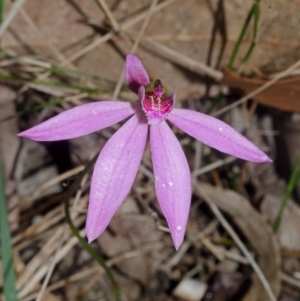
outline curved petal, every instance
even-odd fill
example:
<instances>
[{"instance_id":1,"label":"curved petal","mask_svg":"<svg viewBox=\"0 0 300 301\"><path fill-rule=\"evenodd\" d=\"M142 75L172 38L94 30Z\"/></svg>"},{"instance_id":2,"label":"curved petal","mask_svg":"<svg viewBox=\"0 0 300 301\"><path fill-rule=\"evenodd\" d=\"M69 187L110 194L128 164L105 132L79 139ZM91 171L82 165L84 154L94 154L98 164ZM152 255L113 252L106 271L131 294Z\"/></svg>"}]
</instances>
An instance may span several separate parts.
<instances>
[{"instance_id":1,"label":"curved petal","mask_svg":"<svg viewBox=\"0 0 300 301\"><path fill-rule=\"evenodd\" d=\"M260 162L271 162L273 161L251 142L227 124L213 117L197 112L181 109L175 109L168 115L168 119L179 128L191 136L197 139L211 147L223 152L249 161Z\"/></svg>"},{"instance_id":2,"label":"curved petal","mask_svg":"<svg viewBox=\"0 0 300 301\"><path fill-rule=\"evenodd\" d=\"M103 148L95 165L92 180L87 219L86 226L87 237L90 242L97 238L105 229L111 219L129 192L138 170L142 157L146 143L148 127L144 116L139 117L135 115L120 128L110 139Z\"/></svg>"},{"instance_id":3,"label":"curved petal","mask_svg":"<svg viewBox=\"0 0 300 301\"><path fill-rule=\"evenodd\" d=\"M138 90L140 86L144 86L148 85L150 81L149 78L148 74L138 57L132 54L128 54L126 57L125 75L126 79L127 86L131 89L130 90L137 94L138 94Z\"/></svg>"},{"instance_id":4,"label":"curved petal","mask_svg":"<svg viewBox=\"0 0 300 301\"><path fill-rule=\"evenodd\" d=\"M164 121L159 125L154 125L150 126L150 140L152 157L155 180L155 186L158 200L168 223L171 233L175 248L178 249L182 243L184 236L187 221L189 213L191 198L191 179L189 167L184 153L179 142L165 121Z\"/></svg>"},{"instance_id":5,"label":"curved petal","mask_svg":"<svg viewBox=\"0 0 300 301\"><path fill-rule=\"evenodd\" d=\"M52 118L17 135L25 138L26 137L38 141L52 141L68 139L79 137L99 130L112 125L136 113L137 109L135 109L133 105L127 102L115 101L100 101L82 105L63 112Z\"/></svg>"}]
</instances>

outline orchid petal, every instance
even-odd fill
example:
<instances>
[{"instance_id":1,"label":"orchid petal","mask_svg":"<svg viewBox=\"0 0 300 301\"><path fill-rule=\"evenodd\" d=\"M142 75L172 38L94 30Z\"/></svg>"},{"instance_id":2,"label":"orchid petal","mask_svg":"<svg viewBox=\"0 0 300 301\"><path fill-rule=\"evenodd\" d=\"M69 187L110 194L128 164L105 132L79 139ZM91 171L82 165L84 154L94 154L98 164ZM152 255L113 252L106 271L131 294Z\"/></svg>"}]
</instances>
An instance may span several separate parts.
<instances>
[{"instance_id":1,"label":"orchid petal","mask_svg":"<svg viewBox=\"0 0 300 301\"><path fill-rule=\"evenodd\" d=\"M155 187L159 203L168 223L176 250L178 249L182 243L189 213L191 198L191 179L189 167L186 158L179 142L165 121L162 121L160 125L154 125L150 126L150 139L151 149L155 179Z\"/></svg>"},{"instance_id":2,"label":"orchid petal","mask_svg":"<svg viewBox=\"0 0 300 301\"><path fill-rule=\"evenodd\" d=\"M115 101L100 101L82 105L63 112L52 118L17 135L20 136L29 138L36 141L52 141L68 139L79 137L102 129L112 125L136 113L137 109L131 104L127 102Z\"/></svg>"},{"instance_id":3,"label":"orchid petal","mask_svg":"<svg viewBox=\"0 0 300 301\"><path fill-rule=\"evenodd\" d=\"M148 74L143 65L138 57L132 54L128 54L126 57L125 75L126 79L127 86L131 89L130 90L137 94L138 94L138 90L140 86L144 86L148 85L150 81L149 78Z\"/></svg>"},{"instance_id":4,"label":"orchid petal","mask_svg":"<svg viewBox=\"0 0 300 301\"><path fill-rule=\"evenodd\" d=\"M102 150L95 165L92 179L90 196L86 227L86 231L89 242L97 238L105 229L113 216L126 197L130 190L138 170L146 144L148 127L144 116L135 115L126 123L111 137Z\"/></svg>"},{"instance_id":5,"label":"orchid petal","mask_svg":"<svg viewBox=\"0 0 300 301\"><path fill-rule=\"evenodd\" d=\"M257 147L234 129L227 124L213 117L201 113L183 109L174 109L168 116L168 120L174 124L179 128L191 136L197 139L211 147L223 152L249 161L260 162L269 162L273 161Z\"/></svg>"}]
</instances>

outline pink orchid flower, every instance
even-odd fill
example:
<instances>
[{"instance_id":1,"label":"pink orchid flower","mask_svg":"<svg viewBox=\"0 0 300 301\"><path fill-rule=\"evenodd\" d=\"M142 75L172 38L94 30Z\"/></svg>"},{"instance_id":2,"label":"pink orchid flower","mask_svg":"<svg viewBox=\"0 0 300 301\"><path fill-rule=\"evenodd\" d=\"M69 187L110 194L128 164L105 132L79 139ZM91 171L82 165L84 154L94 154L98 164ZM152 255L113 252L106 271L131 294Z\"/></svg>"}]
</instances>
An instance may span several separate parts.
<instances>
[{"instance_id":1,"label":"pink orchid flower","mask_svg":"<svg viewBox=\"0 0 300 301\"><path fill-rule=\"evenodd\" d=\"M137 56L130 54L126 56L126 81L129 88L138 95L139 103L133 104L121 101L102 101L85 104L66 111L34 127L19 134L19 136L26 137L36 141L51 141L75 138L110 126L126 118L131 117L109 140L102 150L95 165L91 185L90 195L86 226L86 231L89 242L93 241L105 230L113 216L128 194L138 171L145 147L149 128L150 132L150 141L157 197L170 229L175 248L179 248L183 240L189 212L191 199L191 178L188 163L181 146L165 120L167 120L189 135L213 148L225 153L247 160L257 162L267 162L271 161L261 150L235 130L223 122L210 116L190 110L174 108L175 93L168 95L160 80L150 81L147 72Z\"/></svg>"}]
</instances>

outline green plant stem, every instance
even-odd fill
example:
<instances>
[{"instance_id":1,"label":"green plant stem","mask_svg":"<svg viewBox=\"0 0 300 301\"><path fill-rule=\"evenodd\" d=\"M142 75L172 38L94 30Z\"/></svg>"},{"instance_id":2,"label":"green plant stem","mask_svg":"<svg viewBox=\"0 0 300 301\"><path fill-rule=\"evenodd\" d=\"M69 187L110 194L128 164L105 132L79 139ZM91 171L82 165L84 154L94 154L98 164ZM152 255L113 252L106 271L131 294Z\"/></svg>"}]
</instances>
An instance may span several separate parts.
<instances>
[{"instance_id":1,"label":"green plant stem","mask_svg":"<svg viewBox=\"0 0 300 301\"><path fill-rule=\"evenodd\" d=\"M64 204L65 206L65 210L66 220L71 229L73 233L78 239L80 243L100 265L104 270L111 282L112 290L114 294L116 301L121 301L121 294L119 286L115 280L112 272L108 266L106 265L105 261L87 242L80 234L79 230L77 229L72 220L69 208L70 199L79 186L85 174L87 174L92 168L98 156L98 154L90 161L80 175L68 190L66 199Z\"/></svg>"},{"instance_id":2,"label":"green plant stem","mask_svg":"<svg viewBox=\"0 0 300 301\"><path fill-rule=\"evenodd\" d=\"M300 179L300 172L299 159L297 158L293 166L292 172L287 186L284 197L282 201L277 215L272 227L273 231L273 233L277 233L279 229L282 220L282 216L287 205L291 195L295 187L299 181Z\"/></svg>"},{"instance_id":3,"label":"green plant stem","mask_svg":"<svg viewBox=\"0 0 300 301\"><path fill-rule=\"evenodd\" d=\"M2 156L0 151L0 234L1 238L0 241L1 245L0 246L2 262L3 280L3 288L5 299L8 301L18 301L17 294L16 286L15 273L13 263L13 255L11 243L11 238L8 220L8 215L6 203L4 183L4 179L2 161Z\"/></svg>"}]
</instances>

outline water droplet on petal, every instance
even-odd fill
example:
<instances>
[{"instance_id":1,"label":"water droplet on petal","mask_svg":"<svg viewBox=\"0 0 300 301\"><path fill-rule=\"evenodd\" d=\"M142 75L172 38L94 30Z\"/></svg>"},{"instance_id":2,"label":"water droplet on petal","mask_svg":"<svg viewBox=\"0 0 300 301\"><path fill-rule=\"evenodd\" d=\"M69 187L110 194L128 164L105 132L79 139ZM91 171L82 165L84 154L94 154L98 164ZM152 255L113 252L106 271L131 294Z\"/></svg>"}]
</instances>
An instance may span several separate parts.
<instances>
[{"instance_id":1,"label":"water droplet on petal","mask_svg":"<svg viewBox=\"0 0 300 301\"><path fill-rule=\"evenodd\" d=\"M176 228L176 230L180 232L181 230L182 232L182 226L181 225L177 225Z\"/></svg>"},{"instance_id":2,"label":"water droplet on petal","mask_svg":"<svg viewBox=\"0 0 300 301\"><path fill-rule=\"evenodd\" d=\"M166 185L164 184L161 185L163 186L161 187L166 188Z\"/></svg>"},{"instance_id":3,"label":"water droplet on petal","mask_svg":"<svg viewBox=\"0 0 300 301\"><path fill-rule=\"evenodd\" d=\"M220 131L224 130L220 127L219 130Z\"/></svg>"},{"instance_id":4,"label":"water droplet on petal","mask_svg":"<svg viewBox=\"0 0 300 301\"><path fill-rule=\"evenodd\" d=\"M92 112L94 115L97 115L97 112L94 108Z\"/></svg>"},{"instance_id":5,"label":"water droplet on petal","mask_svg":"<svg viewBox=\"0 0 300 301\"><path fill-rule=\"evenodd\" d=\"M170 182L168 183L171 188L173 185L173 184L174 183Z\"/></svg>"}]
</instances>

